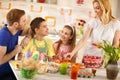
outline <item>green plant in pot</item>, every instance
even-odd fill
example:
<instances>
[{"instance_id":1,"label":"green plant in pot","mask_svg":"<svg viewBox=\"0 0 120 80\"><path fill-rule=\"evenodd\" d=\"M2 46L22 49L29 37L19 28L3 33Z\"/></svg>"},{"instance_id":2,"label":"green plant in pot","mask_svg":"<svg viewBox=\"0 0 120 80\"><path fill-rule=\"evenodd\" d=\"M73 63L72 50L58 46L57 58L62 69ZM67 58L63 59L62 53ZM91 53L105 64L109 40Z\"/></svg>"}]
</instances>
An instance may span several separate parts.
<instances>
[{"instance_id":1,"label":"green plant in pot","mask_svg":"<svg viewBox=\"0 0 120 80\"><path fill-rule=\"evenodd\" d=\"M117 61L119 60L120 56L120 48L118 47L111 46L113 45L108 41L104 40L103 42L104 42L102 46L102 48L104 51L104 56L103 57L104 61L104 65L106 69L107 73L107 78L110 79L115 79L116 78L119 71Z\"/></svg>"}]
</instances>

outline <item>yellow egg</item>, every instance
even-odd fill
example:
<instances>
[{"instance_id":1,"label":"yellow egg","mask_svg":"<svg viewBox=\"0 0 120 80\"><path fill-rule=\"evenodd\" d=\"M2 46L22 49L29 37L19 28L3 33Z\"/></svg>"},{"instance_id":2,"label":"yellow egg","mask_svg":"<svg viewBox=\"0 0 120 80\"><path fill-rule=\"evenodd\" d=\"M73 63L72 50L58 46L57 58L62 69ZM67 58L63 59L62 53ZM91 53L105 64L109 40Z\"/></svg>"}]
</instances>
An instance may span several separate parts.
<instances>
[{"instance_id":1,"label":"yellow egg","mask_svg":"<svg viewBox=\"0 0 120 80\"><path fill-rule=\"evenodd\" d=\"M120 59L120 52L118 55Z\"/></svg>"},{"instance_id":2,"label":"yellow egg","mask_svg":"<svg viewBox=\"0 0 120 80\"><path fill-rule=\"evenodd\" d=\"M32 46L31 51L32 53L37 50L36 47L37 46Z\"/></svg>"}]
</instances>

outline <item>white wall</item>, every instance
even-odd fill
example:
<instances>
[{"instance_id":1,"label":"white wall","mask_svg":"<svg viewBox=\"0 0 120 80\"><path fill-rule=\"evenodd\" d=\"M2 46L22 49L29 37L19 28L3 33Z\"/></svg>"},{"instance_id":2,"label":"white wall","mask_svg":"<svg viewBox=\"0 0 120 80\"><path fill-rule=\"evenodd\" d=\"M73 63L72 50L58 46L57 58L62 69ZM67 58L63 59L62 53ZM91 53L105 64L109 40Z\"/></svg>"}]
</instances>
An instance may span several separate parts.
<instances>
[{"instance_id":1,"label":"white wall","mask_svg":"<svg viewBox=\"0 0 120 80\"><path fill-rule=\"evenodd\" d=\"M120 19L120 9L119 11L120 5L119 6L120 0L110 0L112 9L113 16L115 16L115 17Z\"/></svg>"},{"instance_id":2,"label":"white wall","mask_svg":"<svg viewBox=\"0 0 120 80\"><path fill-rule=\"evenodd\" d=\"M120 21L120 9L119 11L120 7L120 0L116 0L118 1L117 4L116 14L117 18L119 18Z\"/></svg>"}]
</instances>

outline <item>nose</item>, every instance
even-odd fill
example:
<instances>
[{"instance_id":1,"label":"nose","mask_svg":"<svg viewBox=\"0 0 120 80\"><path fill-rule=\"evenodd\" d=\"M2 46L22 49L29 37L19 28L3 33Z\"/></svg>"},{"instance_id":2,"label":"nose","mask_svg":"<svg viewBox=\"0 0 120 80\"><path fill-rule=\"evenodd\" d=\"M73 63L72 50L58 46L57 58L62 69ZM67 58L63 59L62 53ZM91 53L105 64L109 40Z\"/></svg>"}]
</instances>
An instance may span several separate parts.
<instances>
[{"instance_id":1,"label":"nose","mask_svg":"<svg viewBox=\"0 0 120 80\"><path fill-rule=\"evenodd\" d=\"M98 10L94 9L94 12L97 13L97 11Z\"/></svg>"},{"instance_id":2,"label":"nose","mask_svg":"<svg viewBox=\"0 0 120 80\"><path fill-rule=\"evenodd\" d=\"M49 30L48 26L46 26L46 29Z\"/></svg>"}]
</instances>

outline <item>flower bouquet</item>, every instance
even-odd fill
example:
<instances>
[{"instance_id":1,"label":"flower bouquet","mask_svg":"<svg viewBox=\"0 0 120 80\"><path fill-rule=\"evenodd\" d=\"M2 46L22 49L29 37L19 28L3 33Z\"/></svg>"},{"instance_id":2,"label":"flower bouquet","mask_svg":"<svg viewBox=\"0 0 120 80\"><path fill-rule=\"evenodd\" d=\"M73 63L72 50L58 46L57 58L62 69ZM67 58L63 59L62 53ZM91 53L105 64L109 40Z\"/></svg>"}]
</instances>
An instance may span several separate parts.
<instances>
[{"instance_id":1,"label":"flower bouquet","mask_svg":"<svg viewBox=\"0 0 120 80\"><path fill-rule=\"evenodd\" d=\"M105 52L103 57L104 59L104 64L106 68L109 63L115 61L113 62L117 62L119 60L120 56L120 48L118 47L111 46L113 45L108 41L103 40L105 41L104 42L102 46L102 48L104 51Z\"/></svg>"},{"instance_id":2,"label":"flower bouquet","mask_svg":"<svg viewBox=\"0 0 120 80\"><path fill-rule=\"evenodd\" d=\"M118 47L111 46L113 45L108 41L105 41L104 39L104 45L103 43L102 48L104 51L105 52L103 57L104 59L104 65L106 69L107 77L109 79L113 79L111 80L116 79L117 75L119 71L118 65L117 62L119 60L120 56L120 48Z\"/></svg>"}]
</instances>

